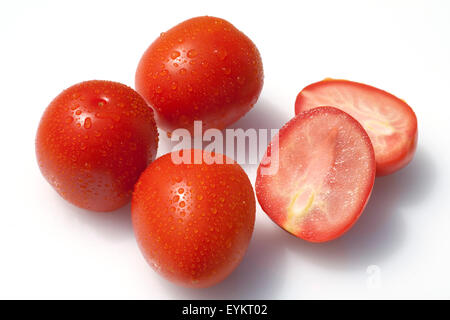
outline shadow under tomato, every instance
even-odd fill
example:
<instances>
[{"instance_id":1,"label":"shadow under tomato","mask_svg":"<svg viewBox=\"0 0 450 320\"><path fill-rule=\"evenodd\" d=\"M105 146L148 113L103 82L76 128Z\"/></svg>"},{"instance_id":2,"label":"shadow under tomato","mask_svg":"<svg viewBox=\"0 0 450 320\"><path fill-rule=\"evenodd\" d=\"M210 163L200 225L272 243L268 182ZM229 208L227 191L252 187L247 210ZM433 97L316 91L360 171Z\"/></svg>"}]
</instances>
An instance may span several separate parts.
<instances>
[{"instance_id":1,"label":"shadow under tomato","mask_svg":"<svg viewBox=\"0 0 450 320\"><path fill-rule=\"evenodd\" d=\"M213 287L200 289L183 288L168 282L170 294L176 299L271 299L277 295L277 290L281 289L284 280L283 263L283 257L286 252L284 247L280 247L276 243L272 243L270 237L268 236L269 228L256 228L248 250L241 263L228 278Z\"/></svg>"},{"instance_id":2,"label":"shadow under tomato","mask_svg":"<svg viewBox=\"0 0 450 320\"><path fill-rule=\"evenodd\" d=\"M408 166L397 172L391 175L383 177L378 177L377 182L378 188L383 190L381 192L386 193L386 197L391 201L393 206L402 207L413 207L414 205L422 202L432 193L436 180L437 173L433 162L426 150L418 150L417 153L412 161Z\"/></svg>"},{"instance_id":3,"label":"shadow under tomato","mask_svg":"<svg viewBox=\"0 0 450 320\"><path fill-rule=\"evenodd\" d=\"M240 158L245 159L249 159L249 155L250 149L248 139L243 150L237 150L237 142L234 143L234 150L227 150L226 130L231 129L256 130L257 137L260 130L268 130L267 135L267 141L260 145L264 146L263 150L258 150L258 152L263 154L267 146L271 139L271 129L280 129L289 119L288 117L284 117L279 113L273 111L278 109L263 99L256 104L246 115L230 126L228 128L221 131L223 140L218 142L222 144L222 153L236 160ZM181 141L176 140L176 137L170 138L168 137L166 132L160 130L160 140L159 144L158 155L162 155L175 150L181 149L180 144ZM196 148L197 145L204 149L214 141L202 141L202 137L195 137L196 138L200 138L196 143L193 136L191 140L183 141L183 146L184 149L189 148ZM254 141L252 142L259 146L259 141ZM184 142L186 142L188 146L184 146Z\"/></svg>"},{"instance_id":4,"label":"shadow under tomato","mask_svg":"<svg viewBox=\"0 0 450 320\"><path fill-rule=\"evenodd\" d=\"M129 203L123 207L110 212L98 212L81 209L66 202L66 206L70 207L69 210L64 210L71 213L77 222L90 229L94 232L106 238L116 241L120 241L124 239L129 239L133 237L133 230L131 220L131 203Z\"/></svg>"},{"instance_id":5,"label":"shadow under tomato","mask_svg":"<svg viewBox=\"0 0 450 320\"><path fill-rule=\"evenodd\" d=\"M290 120L290 117L277 112L278 108L270 102L263 98L261 98L249 112L243 117L229 127L233 129L241 128L245 130L250 129L280 129L286 122ZM292 117L294 117L294 113L292 113Z\"/></svg>"},{"instance_id":6,"label":"shadow under tomato","mask_svg":"<svg viewBox=\"0 0 450 320\"><path fill-rule=\"evenodd\" d=\"M401 247L406 237L407 232L404 219L411 218L408 214L408 208L424 200L432 191L435 179L436 173L429 157L424 151L420 151L408 167L392 175L376 179L373 191L365 210L354 226L343 236L333 241L318 244L306 242L280 230L271 234L272 240L278 246L286 246L290 252L328 269L355 270L364 270L370 265L379 265Z\"/></svg>"},{"instance_id":7,"label":"shadow under tomato","mask_svg":"<svg viewBox=\"0 0 450 320\"><path fill-rule=\"evenodd\" d=\"M278 131L290 118L277 112L277 107L266 100L262 99L245 116L231 126L230 129L241 129L245 132L249 133L253 131L258 140L250 142L250 138L246 138L245 148L237 148L237 143L235 138L235 150L226 150L228 156L233 158L241 165L250 170L256 170L257 167L273 137Z\"/></svg>"}]
</instances>

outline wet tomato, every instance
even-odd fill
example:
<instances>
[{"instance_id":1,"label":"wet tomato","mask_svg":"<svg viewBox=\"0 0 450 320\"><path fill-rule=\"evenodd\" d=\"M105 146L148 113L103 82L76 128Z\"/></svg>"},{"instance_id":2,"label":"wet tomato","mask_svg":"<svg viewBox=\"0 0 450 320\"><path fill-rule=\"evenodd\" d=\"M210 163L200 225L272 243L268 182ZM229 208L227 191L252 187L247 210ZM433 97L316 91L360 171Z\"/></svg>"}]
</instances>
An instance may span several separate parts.
<instances>
[{"instance_id":1,"label":"wet tomato","mask_svg":"<svg viewBox=\"0 0 450 320\"><path fill-rule=\"evenodd\" d=\"M207 287L218 283L230 274L238 265L246 252L253 230L255 218L255 199L252 186L246 174L241 167L232 160L222 155L198 150L184 150L182 153L190 155L199 154L201 160L197 164L175 163L172 158L177 152L164 155L153 162L144 172L136 185L132 201L132 220L137 241L145 258L156 271L168 279L182 285L192 287ZM210 165L203 159L212 155L220 160Z\"/></svg>"},{"instance_id":2,"label":"wet tomato","mask_svg":"<svg viewBox=\"0 0 450 320\"><path fill-rule=\"evenodd\" d=\"M137 69L135 81L137 90L156 111L158 125L169 132L179 128L185 128L192 131L194 120L202 120L204 129L213 128L223 129L237 120L250 110L257 100L262 89L263 83L263 68L260 55L256 47L249 38L227 21L213 17L204 16L190 19L181 23L164 33L151 44L142 57Z\"/></svg>"},{"instance_id":3,"label":"wet tomato","mask_svg":"<svg viewBox=\"0 0 450 320\"><path fill-rule=\"evenodd\" d=\"M36 153L39 166L44 177L63 198L79 207L96 211L111 211L124 205L130 200L133 187L140 175L151 161L155 158L158 144L158 135L152 110L138 93L123 84L106 81L87 81L73 86L65 90L52 101L41 118L36 137Z\"/></svg>"}]
</instances>

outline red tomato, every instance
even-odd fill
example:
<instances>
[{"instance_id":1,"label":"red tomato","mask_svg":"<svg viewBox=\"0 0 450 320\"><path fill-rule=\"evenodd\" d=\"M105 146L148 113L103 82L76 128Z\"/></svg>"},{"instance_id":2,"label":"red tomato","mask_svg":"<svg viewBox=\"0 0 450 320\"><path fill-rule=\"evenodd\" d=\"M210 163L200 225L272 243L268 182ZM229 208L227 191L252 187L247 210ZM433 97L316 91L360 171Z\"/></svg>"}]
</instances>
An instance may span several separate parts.
<instances>
[{"instance_id":1,"label":"red tomato","mask_svg":"<svg viewBox=\"0 0 450 320\"><path fill-rule=\"evenodd\" d=\"M278 132L278 144L273 140L258 170L256 184L256 194L262 208L272 220L287 231L299 237L312 242L322 242L331 240L340 236L354 224L362 212L370 195L374 182L376 167L373 148L367 133L357 121L347 114L335 108L329 107L320 107L300 114L290 121ZM279 170L271 174L264 174L263 169L269 164Z\"/></svg>"},{"instance_id":2,"label":"red tomato","mask_svg":"<svg viewBox=\"0 0 450 320\"><path fill-rule=\"evenodd\" d=\"M136 72L136 89L156 111L158 125L169 132L179 128L186 128L192 132L193 120L202 120L204 129L213 128L223 129L237 120L250 110L257 100L263 85L263 69L260 54L251 40L227 21L217 18L205 16L191 19L183 22L164 33L152 43L142 57Z\"/></svg>"},{"instance_id":3,"label":"red tomato","mask_svg":"<svg viewBox=\"0 0 450 320\"><path fill-rule=\"evenodd\" d=\"M124 205L130 200L133 187L140 175L145 169L149 162L153 161L157 152L158 135L152 110L138 93L123 84L106 81L87 81L68 88L55 98L48 107L41 119L36 138L36 155L42 174L61 196L78 207L96 211L111 211Z\"/></svg>"},{"instance_id":4,"label":"red tomato","mask_svg":"<svg viewBox=\"0 0 450 320\"><path fill-rule=\"evenodd\" d=\"M320 106L334 106L348 113L361 123L371 139L375 152L378 176L388 175L407 165L412 159L416 149L418 132L417 127L417 120L414 112L404 101L382 90L360 83L342 80L327 79L310 85L303 89L296 98L295 109L297 114L303 111Z\"/></svg>"},{"instance_id":5,"label":"red tomato","mask_svg":"<svg viewBox=\"0 0 450 320\"><path fill-rule=\"evenodd\" d=\"M253 230L255 218L255 200L252 186L246 174L240 166L224 156L214 154L225 162L227 158L231 164L207 164L203 161L198 164L174 164L169 153L159 158L146 169L136 185L132 200L132 218L135 234L142 253L151 266L165 278L182 285L192 287L207 287L218 283L230 274L238 265L246 252ZM196 152L204 157L213 154L198 150L184 150L192 155Z\"/></svg>"}]
</instances>

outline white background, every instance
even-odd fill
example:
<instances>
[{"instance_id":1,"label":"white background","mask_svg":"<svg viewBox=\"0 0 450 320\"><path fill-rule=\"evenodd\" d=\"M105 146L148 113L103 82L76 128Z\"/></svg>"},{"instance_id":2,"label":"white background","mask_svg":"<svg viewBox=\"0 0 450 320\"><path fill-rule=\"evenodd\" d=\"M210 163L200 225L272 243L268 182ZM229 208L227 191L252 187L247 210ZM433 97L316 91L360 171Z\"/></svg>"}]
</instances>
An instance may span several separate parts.
<instances>
[{"instance_id":1,"label":"white background","mask_svg":"<svg viewBox=\"0 0 450 320\"><path fill-rule=\"evenodd\" d=\"M1 207L0 212L0 298L161 298L165 299L228 298L450 298L450 142L449 131L450 107L450 1L241 1L171 1L53 1L1 1L0 12ZM34 139L40 117L48 104L63 89L81 81L93 79L113 80L134 86L134 73L140 57L149 44L163 31L188 18L207 14L227 19L251 38L260 50L265 68L265 84L260 100L251 112L233 127L278 128L293 116L295 96L304 86L327 77L342 78L364 82L384 89L406 100L416 112L419 123L419 144L415 159L407 168L391 176L377 179L370 204L353 229L336 241L319 245L308 243L289 235L274 225L258 206L255 233L244 261L227 280L211 289L182 289L162 279L146 264L136 245L130 221L129 206L110 214L87 212L68 204L57 195L40 174L35 158ZM255 181L256 165L246 165L250 180ZM159 155L169 150L162 140Z\"/></svg>"}]
</instances>

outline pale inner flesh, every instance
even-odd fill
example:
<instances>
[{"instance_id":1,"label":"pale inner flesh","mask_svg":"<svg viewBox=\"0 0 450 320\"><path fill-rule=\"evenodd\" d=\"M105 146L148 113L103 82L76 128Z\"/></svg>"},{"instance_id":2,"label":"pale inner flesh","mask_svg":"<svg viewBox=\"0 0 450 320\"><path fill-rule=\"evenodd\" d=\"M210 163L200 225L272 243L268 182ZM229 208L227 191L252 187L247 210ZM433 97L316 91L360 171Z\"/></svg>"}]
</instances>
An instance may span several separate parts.
<instances>
[{"instance_id":1,"label":"pale inner flesh","mask_svg":"<svg viewBox=\"0 0 450 320\"><path fill-rule=\"evenodd\" d=\"M348 113L360 122L367 132L372 142L377 159L382 160L388 154L394 154L400 151L403 144L408 143L408 137L411 119L405 113L404 107L398 108L400 102L377 91L368 92L363 89L348 88L345 84L338 85L335 84L328 86L319 87L310 92L306 90L303 93L308 102L308 108L319 106L334 106Z\"/></svg>"},{"instance_id":2,"label":"pale inner flesh","mask_svg":"<svg viewBox=\"0 0 450 320\"><path fill-rule=\"evenodd\" d=\"M354 220L367 196L367 186L373 178L373 165L371 158L370 146L361 135L362 131L357 127L356 122L351 122L345 114L325 114L316 115L304 120L300 124L286 130L286 134L280 140L280 167L277 174L267 178L272 190L276 190L277 195L285 204L271 216L289 232L307 238L317 238L331 236L335 231L348 225Z\"/></svg>"},{"instance_id":3,"label":"pale inner flesh","mask_svg":"<svg viewBox=\"0 0 450 320\"><path fill-rule=\"evenodd\" d=\"M335 158L335 146L338 130L334 127L322 141L311 140L310 135L307 136L307 142L315 144L311 149L310 158L312 161L307 162L302 174L296 181L296 190L293 194L288 209L287 218L285 224L285 228L291 232L296 232L300 222L313 208L318 209L326 213L326 204L323 195L330 192L329 184L326 184L330 169L334 166Z\"/></svg>"}]
</instances>

